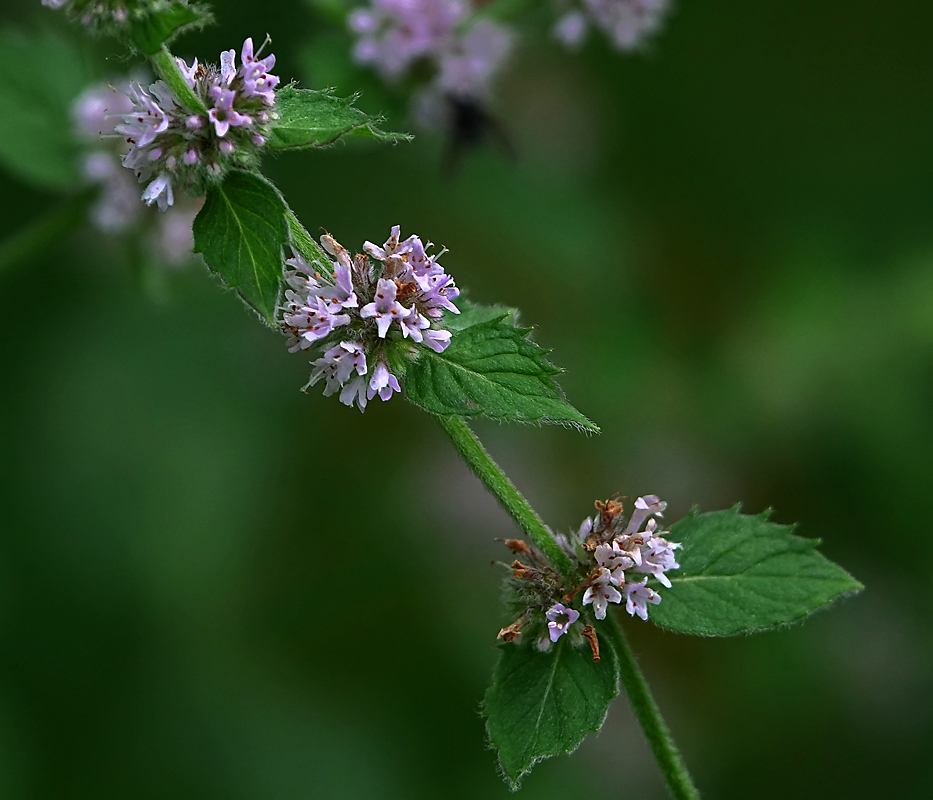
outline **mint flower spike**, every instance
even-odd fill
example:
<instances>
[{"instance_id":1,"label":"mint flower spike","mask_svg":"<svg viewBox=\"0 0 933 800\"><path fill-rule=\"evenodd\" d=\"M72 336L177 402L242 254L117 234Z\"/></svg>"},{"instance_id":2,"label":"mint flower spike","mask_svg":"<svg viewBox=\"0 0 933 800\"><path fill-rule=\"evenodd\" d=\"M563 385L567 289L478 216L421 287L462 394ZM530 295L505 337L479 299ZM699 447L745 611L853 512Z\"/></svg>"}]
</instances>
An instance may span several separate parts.
<instances>
[{"instance_id":1,"label":"mint flower spike","mask_svg":"<svg viewBox=\"0 0 933 800\"><path fill-rule=\"evenodd\" d=\"M668 0L582 0L582 9L569 10L554 26L553 35L567 47L576 48L582 45L591 24L601 29L608 37L617 51L632 52L642 46L645 41L660 30L673 4Z\"/></svg>"},{"instance_id":2,"label":"mint flower spike","mask_svg":"<svg viewBox=\"0 0 933 800\"><path fill-rule=\"evenodd\" d=\"M399 226L394 226L382 247L366 241L363 253L351 258L347 249L327 233L320 240L325 256L311 265L297 254L287 260L285 303L281 306L280 327L288 337L287 348L293 353L319 345L327 351L313 363L314 369L305 389L325 379L325 396L339 392L340 402L364 410L367 403L377 396L385 402L402 389L398 377L390 371L391 353L411 359L411 347L424 346L440 353L451 343L451 332L438 327L445 312L460 313L452 301L460 295L451 277L437 262L439 255L429 255L421 239L414 235L402 240ZM346 357L338 349L348 347L352 342L357 374L337 368L335 361ZM342 342L335 348L337 336Z\"/></svg>"},{"instance_id":3,"label":"mint flower spike","mask_svg":"<svg viewBox=\"0 0 933 800\"><path fill-rule=\"evenodd\" d=\"M181 59L175 59L184 81L207 110L206 115L187 109L164 81L158 81L145 88L136 81L126 94L133 103L116 129L131 147L123 160L124 166L134 171L140 183L151 181L141 196L148 205L156 201L162 211L172 204L174 187L179 186L193 196L204 194L209 185L220 182L230 168L253 168L258 162L258 155L268 139L274 119L274 89L280 79L267 71L276 63L273 55L260 60L253 52L253 41L247 38L242 49L242 65L237 69L235 50L221 53L220 67L199 65L196 59L190 67Z\"/></svg>"},{"instance_id":4,"label":"mint flower spike","mask_svg":"<svg viewBox=\"0 0 933 800\"><path fill-rule=\"evenodd\" d=\"M647 603L656 604L661 603L661 597L657 592L646 586L647 578L640 583L627 583L623 588L623 592L625 596L626 610L632 616L637 615L645 622L648 618L648 614Z\"/></svg>"},{"instance_id":5,"label":"mint flower spike","mask_svg":"<svg viewBox=\"0 0 933 800\"><path fill-rule=\"evenodd\" d=\"M632 517L625 519L622 503L617 500L597 501L598 516L584 519L577 532L567 535L547 533L569 560L570 567L558 569L539 547L531 546L520 540L507 540L506 545L517 555L524 557L527 561L516 560L509 566L513 573L506 585L510 607L521 609L520 619L505 631L516 634L527 622L534 628L540 626L542 610L551 636L534 639L537 648L546 651L555 640L551 623L568 608L564 603L573 603L579 592L583 591L578 608L591 606L595 620L606 620L609 605L625 603L626 611L647 621L648 605L661 603L661 595L647 584L648 576L654 576L663 587L671 588L671 583L665 572L679 568L674 552L680 545L663 538L656 519L668 505L655 496L649 495L635 499ZM595 630L585 631L582 636L594 647L594 657L599 657ZM628 579L628 572L645 575L641 582L633 582ZM518 636L503 636L506 641L518 641Z\"/></svg>"}]
</instances>

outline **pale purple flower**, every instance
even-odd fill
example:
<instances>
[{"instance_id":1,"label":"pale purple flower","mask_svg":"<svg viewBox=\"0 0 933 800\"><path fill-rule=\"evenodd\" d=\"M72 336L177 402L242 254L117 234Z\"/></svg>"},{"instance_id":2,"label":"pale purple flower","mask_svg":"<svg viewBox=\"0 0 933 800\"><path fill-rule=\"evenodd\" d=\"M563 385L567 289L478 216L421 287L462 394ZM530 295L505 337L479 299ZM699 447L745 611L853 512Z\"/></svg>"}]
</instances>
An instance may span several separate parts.
<instances>
[{"instance_id":1,"label":"pale purple flower","mask_svg":"<svg viewBox=\"0 0 933 800\"><path fill-rule=\"evenodd\" d=\"M289 346L290 352L308 348L314 343L330 334L337 327L349 324L351 320L349 316L344 314L335 314L320 297L314 296L303 299L291 290L286 290L287 308L289 312L284 315L284 323L292 334Z\"/></svg>"},{"instance_id":2,"label":"pale purple flower","mask_svg":"<svg viewBox=\"0 0 933 800\"><path fill-rule=\"evenodd\" d=\"M360 36L354 47L354 59L361 64L374 66L387 80L398 79L416 60L440 53L448 44L455 27L468 14L469 4L464 0L372 0L371 7L358 9L348 17L349 29Z\"/></svg>"},{"instance_id":3,"label":"pale purple flower","mask_svg":"<svg viewBox=\"0 0 933 800\"><path fill-rule=\"evenodd\" d=\"M641 548L642 562L633 568L635 572L654 575L662 585L668 588L672 585L669 578L663 573L669 570L679 569L680 565L676 561L675 551L681 544L673 543L659 536L652 536Z\"/></svg>"},{"instance_id":4,"label":"pale purple flower","mask_svg":"<svg viewBox=\"0 0 933 800\"><path fill-rule=\"evenodd\" d=\"M372 399L377 393L381 400L385 401L389 400L394 392L400 392L401 388L395 375L390 372L387 365L384 361L380 360L375 366L372 377L370 381L367 393L367 399Z\"/></svg>"},{"instance_id":5,"label":"pale purple flower","mask_svg":"<svg viewBox=\"0 0 933 800\"><path fill-rule=\"evenodd\" d=\"M176 63L186 82L190 88L194 89L196 84L196 77L198 69L198 62L197 58L194 59L190 68L182 58L176 57L175 58Z\"/></svg>"},{"instance_id":6,"label":"pale purple flower","mask_svg":"<svg viewBox=\"0 0 933 800\"><path fill-rule=\"evenodd\" d=\"M314 289L319 288L321 284L315 269L310 265L299 255L295 254L290 258L285 260L285 264L293 269L284 271L285 280L289 287L295 291L297 297L306 296Z\"/></svg>"},{"instance_id":7,"label":"pale purple flower","mask_svg":"<svg viewBox=\"0 0 933 800\"><path fill-rule=\"evenodd\" d=\"M236 74L237 70L235 65L236 53L234 49L221 52L220 59L220 81L223 86L230 86ZM220 87L211 87L215 89Z\"/></svg>"},{"instance_id":8,"label":"pale purple flower","mask_svg":"<svg viewBox=\"0 0 933 800\"><path fill-rule=\"evenodd\" d=\"M608 603L620 603L623 597L613 584L612 574L604 567L599 567L597 576L591 580L582 600L584 605L592 604L596 618L600 620L605 619Z\"/></svg>"},{"instance_id":9,"label":"pale purple flower","mask_svg":"<svg viewBox=\"0 0 933 800\"><path fill-rule=\"evenodd\" d=\"M138 82L130 83L128 95L133 104L132 109L123 116L123 123L116 126L114 130L126 136L129 143L137 148L144 148L155 140L157 134L164 132L170 124L170 120L164 109L155 100L154 91L160 82L150 85L150 92L143 88Z\"/></svg>"},{"instance_id":10,"label":"pale purple flower","mask_svg":"<svg viewBox=\"0 0 933 800\"><path fill-rule=\"evenodd\" d=\"M620 548L621 547L615 541L610 545L604 544L598 545L594 553L597 564L610 571L610 581L619 587L625 582L624 570L631 568L635 563L630 554Z\"/></svg>"},{"instance_id":11,"label":"pale purple flower","mask_svg":"<svg viewBox=\"0 0 933 800\"><path fill-rule=\"evenodd\" d=\"M635 509L624 532L627 535L632 535L640 531L646 519L650 516L663 516L663 511L667 508L667 503L659 500L657 496L651 495L642 497L638 497L635 502Z\"/></svg>"},{"instance_id":12,"label":"pale purple flower","mask_svg":"<svg viewBox=\"0 0 933 800\"><path fill-rule=\"evenodd\" d=\"M456 314L460 313L459 309L451 302L459 296L460 292L453 282L453 278L445 273L420 276L415 275L415 279L421 289L420 302L425 314L432 318L440 318L445 310Z\"/></svg>"},{"instance_id":13,"label":"pale purple flower","mask_svg":"<svg viewBox=\"0 0 933 800\"><path fill-rule=\"evenodd\" d=\"M581 46L586 36L588 23L585 14L578 10L574 10L564 15L555 25L553 31L553 36L568 48L575 49Z\"/></svg>"},{"instance_id":14,"label":"pale purple flower","mask_svg":"<svg viewBox=\"0 0 933 800\"><path fill-rule=\"evenodd\" d=\"M401 256L410 252L413 244L417 237L411 235L404 241L400 241L400 226L396 225L391 228L390 235L382 247L380 247L368 241L364 242L363 248L365 252L377 260L384 261L391 256Z\"/></svg>"},{"instance_id":15,"label":"pale purple flower","mask_svg":"<svg viewBox=\"0 0 933 800\"><path fill-rule=\"evenodd\" d=\"M354 372L359 376L366 375L367 367L364 344L351 342L342 342L328 350L318 359L313 362L314 369L307 385L312 386L324 378L326 384L324 394L328 396L334 393L349 381Z\"/></svg>"},{"instance_id":16,"label":"pale purple flower","mask_svg":"<svg viewBox=\"0 0 933 800\"><path fill-rule=\"evenodd\" d=\"M647 579L639 583L627 582L623 587L626 603L626 611L633 616L637 614L641 619L647 621L648 617L647 603L658 604L661 602L661 596L656 592L647 586Z\"/></svg>"},{"instance_id":17,"label":"pale purple flower","mask_svg":"<svg viewBox=\"0 0 933 800\"><path fill-rule=\"evenodd\" d=\"M429 330L424 331L422 335L424 344L436 352L441 353L449 346L452 336L450 332L445 330Z\"/></svg>"},{"instance_id":18,"label":"pale purple flower","mask_svg":"<svg viewBox=\"0 0 933 800\"><path fill-rule=\"evenodd\" d=\"M217 136L224 137L231 126L247 126L252 124L251 118L234 110L233 105L236 98L236 91L222 89L218 86L213 86L209 93L214 102L214 106L208 110L208 117L214 125ZM222 147L226 142L220 142Z\"/></svg>"},{"instance_id":19,"label":"pale purple flower","mask_svg":"<svg viewBox=\"0 0 933 800\"><path fill-rule=\"evenodd\" d=\"M161 212L165 212L174 201L171 176L165 173L163 173L153 180L144 191L141 199L148 205L156 202Z\"/></svg>"},{"instance_id":20,"label":"pale purple flower","mask_svg":"<svg viewBox=\"0 0 933 800\"><path fill-rule=\"evenodd\" d=\"M546 615L550 641L555 643L563 635L568 632L569 627L576 622L580 615L575 609L565 607L562 603L557 603L546 612Z\"/></svg>"},{"instance_id":21,"label":"pale purple flower","mask_svg":"<svg viewBox=\"0 0 933 800\"><path fill-rule=\"evenodd\" d=\"M368 400L367 393L367 383L363 377L357 376L343 386L339 398L341 403L352 407L355 403L360 411L364 411Z\"/></svg>"},{"instance_id":22,"label":"pale purple flower","mask_svg":"<svg viewBox=\"0 0 933 800\"><path fill-rule=\"evenodd\" d=\"M430 327L430 321L424 316L412 308L408 315L398 320L402 331L403 337L411 337L413 341L420 343L424 340L422 331Z\"/></svg>"},{"instance_id":23,"label":"pale purple flower","mask_svg":"<svg viewBox=\"0 0 933 800\"><path fill-rule=\"evenodd\" d=\"M396 284L392 280L379 279L374 301L366 305L361 309L360 313L363 318L376 318L379 338L385 338L392 322L404 319L411 314L411 309L406 308L396 300L397 290Z\"/></svg>"},{"instance_id":24,"label":"pale purple flower","mask_svg":"<svg viewBox=\"0 0 933 800\"><path fill-rule=\"evenodd\" d=\"M130 111L133 107L133 101L126 93L109 84L96 84L87 89L75 99L71 107L71 115L74 128L83 137L90 141L100 141L101 135L108 135L114 132L114 119Z\"/></svg>"},{"instance_id":25,"label":"pale purple flower","mask_svg":"<svg viewBox=\"0 0 933 800\"><path fill-rule=\"evenodd\" d=\"M138 201L138 189L129 173L122 169L115 153L103 151L97 151L83 156L82 170L85 178L90 182L99 186L99 193L90 212L91 221L103 232L113 234L127 230L134 224L143 210Z\"/></svg>"},{"instance_id":26,"label":"pale purple flower","mask_svg":"<svg viewBox=\"0 0 933 800\"><path fill-rule=\"evenodd\" d=\"M357 308L359 304L353 288L350 264L338 263L335 269L335 283L321 288L317 293L319 297L336 309Z\"/></svg>"},{"instance_id":27,"label":"pale purple flower","mask_svg":"<svg viewBox=\"0 0 933 800\"><path fill-rule=\"evenodd\" d=\"M593 529L594 522L593 518L587 517L581 524L575 536L575 543L579 544L585 541L592 531Z\"/></svg>"},{"instance_id":28,"label":"pale purple flower","mask_svg":"<svg viewBox=\"0 0 933 800\"><path fill-rule=\"evenodd\" d=\"M437 82L446 93L463 99L474 100L485 98L489 92L493 78L501 70L512 44L513 36L510 29L503 25L489 20L481 20L454 41L450 47L440 58Z\"/></svg>"},{"instance_id":29,"label":"pale purple flower","mask_svg":"<svg viewBox=\"0 0 933 800\"><path fill-rule=\"evenodd\" d=\"M257 95L263 98L271 105L274 100L274 88L279 84L279 78L269 72L274 67L276 59L273 54L261 59L258 53L254 54L252 38L247 38L244 43L241 55L243 66L242 70L243 80L243 93L247 96Z\"/></svg>"},{"instance_id":30,"label":"pale purple flower","mask_svg":"<svg viewBox=\"0 0 933 800\"><path fill-rule=\"evenodd\" d=\"M582 0L586 18L580 11L571 11L560 20L554 30L554 35L567 46L576 47L582 42L588 20L602 29L618 51L633 51L660 29L671 8L671 0Z\"/></svg>"}]
</instances>

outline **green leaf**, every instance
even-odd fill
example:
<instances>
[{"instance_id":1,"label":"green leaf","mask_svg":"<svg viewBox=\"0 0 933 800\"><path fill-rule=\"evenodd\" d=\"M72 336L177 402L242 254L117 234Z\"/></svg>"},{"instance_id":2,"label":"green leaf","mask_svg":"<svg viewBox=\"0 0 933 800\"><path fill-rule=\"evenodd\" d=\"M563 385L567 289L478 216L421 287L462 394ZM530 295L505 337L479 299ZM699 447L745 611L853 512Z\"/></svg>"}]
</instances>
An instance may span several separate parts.
<instances>
[{"instance_id":1,"label":"green leaf","mask_svg":"<svg viewBox=\"0 0 933 800\"><path fill-rule=\"evenodd\" d=\"M164 43L180 32L182 27L195 23L199 26L209 21L210 15L199 8L190 6L184 2L171 2L140 18L130 17L130 41L139 51L146 55L151 55L158 51Z\"/></svg>"},{"instance_id":2,"label":"green leaf","mask_svg":"<svg viewBox=\"0 0 933 800\"><path fill-rule=\"evenodd\" d=\"M517 789L522 777L539 761L561 753L572 753L588 732L598 731L605 719L610 704L619 692L619 671L616 653L605 639L601 640L602 659L595 663L587 646L574 648L566 637L562 637L548 652L542 653L530 645L503 645L494 672L492 685L486 692L483 705L490 745L497 750L501 769L512 790Z\"/></svg>"},{"instance_id":3,"label":"green leaf","mask_svg":"<svg viewBox=\"0 0 933 800\"><path fill-rule=\"evenodd\" d=\"M229 172L222 183L208 190L205 203L195 220L193 228L195 243L194 252L203 254L210 269L221 276L226 285L236 289L246 303L256 310L265 320L274 325L275 310L278 304L283 268L282 248L288 241L287 209L277 189L265 179L253 173L237 170Z\"/></svg>"},{"instance_id":4,"label":"green leaf","mask_svg":"<svg viewBox=\"0 0 933 800\"><path fill-rule=\"evenodd\" d=\"M543 358L548 352L527 338L531 328L518 328L511 322L515 312L504 308L484 308L461 303L461 321L451 315L445 316L444 325L453 333L451 343L442 354L421 347L415 360L406 368L405 387L408 399L429 412L437 415L482 416L502 421L560 424L598 433L598 427L567 403L553 376L562 372Z\"/></svg>"},{"instance_id":5,"label":"green leaf","mask_svg":"<svg viewBox=\"0 0 933 800\"><path fill-rule=\"evenodd\" d=\"M314 90L300 89L291 84L277 91L275 109L278 116L267 144L274 149L296 149L328 146L344 136L367 136L390 142L406 141L412 138L406 134L384 132L375 126L381 119L369 116L352 105L358 96L343 98L335 97L330 90Z\"/></svg>"},{"instance_id":6,"label":"green leaf","mask_svg":"<svg viewBox=\"0 0 933 800\"><path fill-rule=\"evenodd\" d=\"M650 609L650 619L660 626L677 632L709 636L726 636L767 630L798 621L841 596L858 591L864 587L840 567L831 562L815 549L819 541L793 535L793 527L768 522L769 512L754 516L742 515L737 508L698 515L695 511L673 526L669 538L683 545L677 552L681 569L667 573L673 587L661 589L662 603Z\"/></svg>"},{"instance_id":7,"label":"green leaf","mask_svg":"<svg viewBox=\"0 0 933 800\"><path fill-rule=\"evenodd\" d=\"M26 35L10 29L0 32L0 49L7 63L16 67L6 70L0 85L0 160L5 167L24 181L43 187L59 189L76 183L79 176L78 146L71 126L70 105L88 82L88 73L84 60L72 44L54 34Z\"/></svg>"}]
</instances>

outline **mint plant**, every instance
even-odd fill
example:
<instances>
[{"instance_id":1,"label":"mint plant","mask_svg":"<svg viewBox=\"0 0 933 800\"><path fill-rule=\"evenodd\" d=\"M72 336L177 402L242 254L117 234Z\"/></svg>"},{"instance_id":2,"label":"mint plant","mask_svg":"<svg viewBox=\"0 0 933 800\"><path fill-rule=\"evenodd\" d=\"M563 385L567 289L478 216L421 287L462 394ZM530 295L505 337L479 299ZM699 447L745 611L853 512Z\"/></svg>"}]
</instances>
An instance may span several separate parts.
<instances>
[{"instance_id":1,"label":"mint plant","mask_svg":"<svg viewBox=\"0 0 933 800\"><path fill-rule=\"evenodd\" d=\"M682 634L728 636L785 627L863 587L789 527L735 509L698 513L666 526L667 504L655 495L596 500L596 512L571 533L556 532L544 523L478 441L466 420L477 417L530 424L557 424L594 434L599 428L568 402L554 378L561 373L511 308L469 302L446 268L454 256L395 224L382 244L366 241L353 253L328 232L315 240L261 170L262 156L282 150L314 150L354 136L396 143L410 137L381 130L381 121L358 110L350 99L283 83L274 70L276 57L248 37L239 49L224 50L218 63L187 63L173 55L166 44L179 30L208 21L203 7L180 2L44 2L65 11L95 33L110 34L147 59L156 81L133 80L108 100L97 88L83 95L75 116L85 132L110 119L123 152L96 149L96 192L127 191L115 175L135 176L134 200L169 213L184 194L204 199L192 224L194 250L267 326L284 337L287 350L310 359L309 388L323 383L323 393L363 412L376 397L385 402L400 394L434 418L465 462L517 523L526 538L507 538L503 595L512 620L498 631L499 658L482 704L490 746L496 750L502 774L514 790L537 761L576 749L588 732L600 730L611 702L623 687L674 798L699 797L624 635L619 612ZM486 42L487 59L470 60L470 35L492 37L492 21L468 26L465 3L377 4L354 14L352 26L362 37L356 55L392 77L429 55L438 55L436 78L445 93L487 84L488 67L504 49ZM582 6L622 50L657 26L667 3L607 1ZM89 211L98 224L130 228L137 216L123 212L123 199ZM586 26L572 9L558 23L566 41L568 28ZM123 174L110 169L119 157Z\"/></svg>"}]
</instances>

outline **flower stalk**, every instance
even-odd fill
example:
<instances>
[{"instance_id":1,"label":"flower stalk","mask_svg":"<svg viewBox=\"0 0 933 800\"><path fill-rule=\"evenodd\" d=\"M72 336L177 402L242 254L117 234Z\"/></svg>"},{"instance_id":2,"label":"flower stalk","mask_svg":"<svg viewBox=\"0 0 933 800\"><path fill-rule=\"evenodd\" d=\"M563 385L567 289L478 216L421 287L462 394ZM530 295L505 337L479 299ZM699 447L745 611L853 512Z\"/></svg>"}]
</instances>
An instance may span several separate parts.
<instances>
[{"instance_id":1,"label":"flower stalk","mask_svg":"<svg viewBox=\"0 0 933 800\"><path fill-rule=\"evenodd\" d=\"M472 471L494 495L503 507L542 551L556 568L563 574L568 574L572 566L569 559L541 519L490 456L462 418L455 416L439 416L435 418Z\"/></svg>"},{"instance_id":2,"label":"flower stalk","mask_svg":"<svg viewBox=\"0 0 933 800\"><path fill-rule=\"evenodd\" d=\"M198 114L207 114L207 109L201 100L190 87L184 77L175 58L164 44L160 49L148 57L158 77L168 85L181 105L190 112Z\"/></svg>"},{"instance_id":3,"label":"flower stalk","mask_svg":"<svg viewBox=\"0 0 933 800\"><path fill-rule=\"evenodd\" d=\"M691 778L651 692L646 680L636 661L620 623L612 616L609 625L602 626L601 630L610 640L618 656L620 677L631 706L652 750L672 797L676 800L699 800L700 795Z\"/></svg>"}]
</instances>

